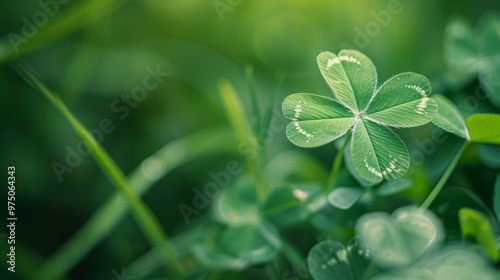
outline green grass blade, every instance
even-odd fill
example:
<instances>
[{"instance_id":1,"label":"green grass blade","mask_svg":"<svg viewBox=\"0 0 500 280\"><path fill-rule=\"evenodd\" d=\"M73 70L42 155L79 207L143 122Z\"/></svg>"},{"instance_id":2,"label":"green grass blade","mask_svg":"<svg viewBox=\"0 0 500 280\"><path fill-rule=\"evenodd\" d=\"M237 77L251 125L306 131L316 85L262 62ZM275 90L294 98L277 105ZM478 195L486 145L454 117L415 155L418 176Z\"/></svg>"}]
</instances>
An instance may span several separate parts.
<instances>
[{"instance_id":1,"label":"green grass blade","mask_svg":"<svg viewBox=\"0 0 500 280\"><path fill-rule=\"evenodd\" d=\"M166 244L167 236L161 227L160 224L152 212L136 193L129 184L128 180L113 160L101 146L76 118L59 98L55 95L23 66L18 63L13 63L14 67L29 81L37 87L47 98L63 115L70 123L75 131L86 144L91 151L92 156L113 185L118 189L130 205L134 217L139 225L145 236L153 247L157 247L162 255L166 260L167 265L172 276L179 278L183 274L175 262L175 255L171 248Z\"/></svg>"},{"instance_id":2,"label":"green grass blade","mask_svg":"<svg viewBox=\"0 0 500 280\"><path fill-rule=\"evenodd\" d=\"M42 28L30 39L23 38L28 41L25 43L21 43L17 46L13 46L8 36L4 37L0 42L0 63L10 61L27 52L35 50L57 39L73 33L82 27L98 19L107 13L116 8L127 0L90 0L85 2L73 5L67 8L63 5L59 6L61 15L53 22ZM15 34L20 35L14 32Z\"/></svg>"},{"instance_id":3,"label":"green grass blade","mask_svg":"<svg viewBox=\"0 0 500 280\"><path fill-rule=\"evenodd\" d=\"M228 145L228 139L232 139L232 134L228 130L217 128L205 130L190 136L169 143L146 159L129 175L129 183L138 195L142 195L149 190L152 186L169 172L180 165L205 154L210 154L227 151L232 151L234 145ZM116 227L128 212L129 206L123 198L123 196L119 191L115 191L106 200L94 213L90 219L82 226L76 234L48 259L35 275L46 275L45 279L54 279L58 278L66 273L76 264ZM160 174L152 177L144 172L144 169L152 164L163 167Z\"/></svg>"},{"instance_id":4,"label":"green grass blade","mask_svg":"<svg viewBox=\"0 0 500 280\"><path fill-rule=\"evenodd\" d=\"M250 125L247 121L241 102L231 83L225 79L220 80L218 85L220 94L227 116L236 135L240 142L247 141L253 136L251 132Z\"/></svg>"},{"instance_id":5,"label":"green grass blade","mask_svg":"<svg viewBox=\"0 0 500 280\"><path fill-rule=\"evenodd\" d=\"M266 134L269 130L270 124L273 118L274 106L276 97L282 86L285 76L284 72L280 71L275 75L271 88L271 92L269 98L269 103L262 124L262 128L258 135L260 139L260 145L264 148L266 143L265 142Z\"/></svg>"},{"instance_id":6,"label":"green grass blade","mask_svg":"<svg viewBox=\"0 0 500 280\"><path fill-rule=\"evenodd\" d=\"M253 114L252 118L255 123L254 124L254 130L256 135L259 135L261 131L261 124L262 126L260 111L260 106L256 85L253 68L250 64L245 69L246 78L247 86L249 89L250 94L251 98Z\"/></svg>"}]
</instances>

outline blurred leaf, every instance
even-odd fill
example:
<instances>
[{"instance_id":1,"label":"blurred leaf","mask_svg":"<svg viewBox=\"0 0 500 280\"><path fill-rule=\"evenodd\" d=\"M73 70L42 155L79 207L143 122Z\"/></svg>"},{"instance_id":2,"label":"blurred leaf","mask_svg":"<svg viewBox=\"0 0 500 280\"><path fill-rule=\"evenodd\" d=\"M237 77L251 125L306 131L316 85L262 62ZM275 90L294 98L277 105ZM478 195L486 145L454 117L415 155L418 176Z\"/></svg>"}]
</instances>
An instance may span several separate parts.
<instances>
[{"instance_id":1,"label":"blurred leaf","mask_svg":"<svg viewBox=\"0 0 500 280\"><path fill-rule=\"evenodd\" d=\"M487 96L493 105L500 109L500 60L497 64L490 66L488 71L480 74L479 79L481 83L483 90L487 92ZM500 57L500 50L499 55Z\"/></svg>"},{"instance_id":2,"label":"blurred leaf","mask_svg":"<svg viewBox=\"0 0 500 280\"><path fill-rule=\"evenodd\" d=\"M355 118L354 114L350 111L346 111L344 106L332 99L318 95L304 93L297 93L286 97L282 104L284 116L293 121L287 127L286 134L291 142L300 147L317 147L328 143L338 138L347 132L348 129L353 125Z\"/></svg>"},{"instance_id":3,"label":"blurred leaf","mask_svg":"<svg viewBox=\"0 0 500 280\"><path fill-rule=\"evenodd\" d=\"M500 44L500 13L497 11L490 11L481 16L477 24L477 45L482 61L482 68L479 77L484 89L489 95L489 100L498 108L500 108L500 51L497 46Z\"/></svg>"},{"instance_id":4,"label":"blurred leaf","mask_svg":"<svg viewBox=\"0 0 500 280\"><path fill-rule=\"evenodd\" d=\"M497 64L500 63L500 51L498 47L500 44L500 13L495 11L486 13L478 20L477 27L477 44L478 50L482 58L486 61L486 60L493 64Z\"/></svg>"},{"instance_id":5,"label":"blurred leaf","mask_svg":"<svg viewBox=\"0 0 500 280\"><path fill-rule=\"evenodd\" d=\"M390 217L388 214L380 212L365 214L359 220L356 226L356 233L360 235L365 241L377 264L383 267L394 267L407 265L413 262L430 248L439 243L443 236L443 230L441 225L437 218L430 211L413 207L404 207L398 209Z\"/></svg>"},{"instance_id":6,"label":"blurred leaf","mask_svg":"<svg viewBox=\"0 0 500 280\"><path fill-rule=\"evenodd\" d=\"M245 177L241 177L237 181L222 192L218 199L214 209L214 216L224 223L231 224L238 224L256 220L259 218L257 188L257 183L252 179Z\"/></svg>"},{"instance_id":7,"label":"blurred leaf","mask_svg":"<svg viewBox=\"0 0 500 280\"><path fill-rule=\"evenodd\" d=\"M281 185L272 189L269 193L262 207L262 215L273 224L279 227L291 225L300 221L307 217L307 212L305 208L305 202L310 196L309 194L297 188L285 185Z\"/></svg>"},{"instance_id":8,"label":"blurred leaf","mask_svg":"<svg viewBox=\"0 0 500 280\"><path fill-rule=\"evenodd\" d=\"M355 187L338 187L331 191L328 195L328 200L331 205L337 208L344 210L351 208L365 192L363 189Z\"/></svg>"},{"instance_id":9,"label":"blurred leaf","mask_svg":"<svg viewBox=\"0 0 500 280\"><path fill-rule=\"evenodd\" d=\"M382 197L389 196L402 192L412 187L413 181L411 178L402 178L400 179L386 182L375 189L376 194Z\"/></svg>"},{"instance_id":10,"label":"blurred leaf","mask_svg":"<svg viewBox=\"0 0 500 280\"><path fill-rule=\"evenodd\" d=\"M436 255L425 258L410 267L377 275L372 279L377 280L394 280L409 279L413 280L422 279L448 280L461 279L471 279L492 280L499 279L500 275L490 265L486 259L468 247L448 247L441 251Z\"/></svg>"},{"instance_id":11,"label":"blurred leaf","mask_svg":"<svg viewBox=\"0 0 500 280\"><path fill-rule=\"evenodd\" d=\"M500 115L486 114L476 114L469 117L466 122L469 132L471 141L483 143L500 144Z\"/></svg>"},{"instance_id":12,"label":"blurred leaf","mask_svg":"<svg viewBox=\"0 0 500 280\"><path fill-rule=\"evenodd\" d=\"M347 247L338 242L330 240L321 242L315 245L309 252L307 259L309 270L315 280L364 280L371 262L370 253L363 244L362 238L354 237L347 245Z\"/></svg>"},{"instance_id":13,"label":"blurred leaf","mask_svg":"<svg viewBox=\"0 0 500 280\"><path fill-rule=\"evenodd\" d=\"M442 95L434 95L434 99L435 99L438 105L438 113L432 121L432 123L446 131L454 134L464 139L469 139L469 135L468 130L463 117L460 112L452 102Z\"/></svg>"},{"instance_id":14,"label":"blurred leaf","mask_svg":"<svg viewBox=\"0 0 500 280\"><path fill-rule=\"evenodd\" d=\"M480 160L487 166L493 169L500 169L500 147L499 145L489 144L480 144L482 145L478 145L478 155Z\"/></svg>"},{"instance_id":15,"label":"blurred leaf","mask_svg":"<svg viewBox=\"0 0 500 280\"><path fill-rule=\"evenodd\" d=\"M454 19L448 23L445 34L445 54L449 69L451 73L450 77L453 82L462 86L470 80L473 76L478 76L482 86L489 96L490 101L500 109L500 52L497 47L500 41L500 14L497 12L487 12L479 20L476 26L475 34L473 34L472 29L469 24L462 19Z\"/></svg>"},{"instance_id":16,"label":"blurred leaf","mask_svg":"<svg viewBox=\"0 0 500 280\"><path fill-rule=\"evenodd\" d=\"M319 182L325 181L327 177L327 171L323 164L320 162L310 154L299 151L286 151L281 153L280 153L270 160L264 168L263 175L264 180L271 183L276 183L289 182L289 183L314 181Z\"/></svg>"},{"instance_id":17,"label":"blurred leaf","mask_svg":"<svg viewBox=\"0 0 500 280\"><path fill-rule=\"evenodd\" d=\"M195 245L192 250L194 255L196 259L203 267L216 270L234 270L238 271L243 269L249 266L249 263L245 259L235 257L222 250L217 246L211 246Z\"/></svg>"},{"instance_id":18,"label":"blurred leaf","mask_svg":"<svg viewBox=\"0 0 500 280\"><path fill-rule=\"evenodd\" d=\"M279 253L281 246L281 239L278 231L275 227L265 220L261 220L253 223L242 224L229 227L222 232L219 240L221 248L222 248L231 255L251 264L260 264L271 260Z\"/></svg>"},{"instance_id":19,"label":"blurred leaf","mask_svg":"<svg viewBox=\"0 0 500 280\"><path fill-rule=\"evenodd\" d=\"M452 77L458 81L471 79L472 75L476 73L478 65L478 59L476 51L476 44L471 24L462 18L456 17L450 20L447 25L445 31L444 43L445 49L445 59L452 73Z\"/></svg>"},{"instance_id":20,"label":"blurred leaf","mask_svg":"<svg viewBox=\"0 0 500 280\"><path fill-rule=\"evenodd\" d=\"M309 201L307 205L307 210L310 216L311 223L318 229L327 229L333 226L338 225L349 226L353 226L355 222L362 214L365 209L364 205L362 205L360 200L357 200L355 204L348 209L343 209L337 208L331 205L328 200L328 196L323 193L324 192L319 192L318 194L312 197Z\"/></svg>"},{"instance_id":21,"label":"blurred leaf","mask_svg":"<svg viewBox=\"0 0 500 280\"><path fill-rule=\"evenodd\" d=\"M500 256L493 231L493 228L488 217L480 212L469 208L461 208L458 213L462 235L466 238L472 238L475 242L479 243L483 251L489 256L492 261L498 261Z\"/></svg>"}]
</instances>

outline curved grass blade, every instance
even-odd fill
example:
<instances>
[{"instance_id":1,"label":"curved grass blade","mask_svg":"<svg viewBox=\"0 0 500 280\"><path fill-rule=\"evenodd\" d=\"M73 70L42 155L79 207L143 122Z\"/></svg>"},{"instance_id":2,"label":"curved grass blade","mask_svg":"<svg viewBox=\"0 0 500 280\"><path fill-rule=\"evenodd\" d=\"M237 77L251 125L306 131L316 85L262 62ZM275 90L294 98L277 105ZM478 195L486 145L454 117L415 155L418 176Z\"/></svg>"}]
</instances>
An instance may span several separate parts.
<instances>
[{"instance_id":1,"label":"curved grass blade","mask_svg":"<svg viewBox=\"0 0 500 280\"><path fill-rule=\"evenodd\" d=\"M182 277L182 272L175 262L175 255L171 248L167 245L166 241L168 238L154 215L148 207L131 187L127 179L110 156L69 110L62 101L24 67L16 61L13 65L23 76L38 88L44 95L62 114L70 123L79 137L84 141L91 151L92 156L113 185L119 190L130 205L134 216L145 236L153 247L157 247L160 252L165 259L169 268L169 272L175 277Z\"/></svg>"},{"instance_id":2,"label":"curved grass blade","mask_svg":"<svg viewBox=\"0 0 500 280\"><path fill-rule=\"evenodd\" d=\"M403 176L407 171L409 167L410 158L406 147L400 138L393 132L385 127L369 121L360 120L354 128L351 145L351 155L353 166L362 178L373 183L377 183L384 178L388 180L394 180Z\"/></svg>"},{"instance_id":3,"label":"curved grass blade","mask_svg":"<svg viewBox=\"0 0 500 280\"><path fill-rule=\"evenodd\" d=\"M339 101L355 112L360 112L365 109L373 96L375 89L377 76L375 68L370 59L360 52L352 50L342 50L338 56L330 52L324 52L318 55L317 62L322 75Z\"/></svg>"},{"instance_id":4,"label":"curved grass blade","mask_svg":"<svg viewBox=\"0 0 500 280\"><path fill-rule=\"evenodd\" d=\"M285 98L282 108L285 116L292 121L287 127L286 133L291 142L300 147L316 147L331 142L346 133L349 128L354 124L355 116L340 104L332 99L318 95L303 93L296 93Z\"/></svg>"},{"instance_id":5,"label":"curved grass blade","mask_svg":"<svg viewBox=\"0 0 500 280\"><path fill-rule=\"evenodd\" d=\"M426 77L422 75L414 73L403 73L395 76L387 81L378 89L372 102L366 112L368 118L378 123L396 127L413 127L422 125L431 121L437 112L437 103L432 99L427 97L431 91L430 83Z\"/></svg>"},{"instance_id":6,"label":"curved grass blade","mask_svg":"<svg viewBox=\"0 0 500 280\"><path fill-rule=\"evenodd\" d=\"M169 143L140 163L131 173L128 178L130 184L138 195L143 195L157 182L173 169L193 159L203 155L233 150L233 145L228 145L228 139L234 140L231 131L219 128L202 131L192 135ZM43 275L47 279L56 279L65 274L109 234L123 219L129 211L129 206L120 192L115 190L94 213L86 223L40 267L35 275ZM160 169L152 174L147 169Z\"/></svg>"}]
</instances>

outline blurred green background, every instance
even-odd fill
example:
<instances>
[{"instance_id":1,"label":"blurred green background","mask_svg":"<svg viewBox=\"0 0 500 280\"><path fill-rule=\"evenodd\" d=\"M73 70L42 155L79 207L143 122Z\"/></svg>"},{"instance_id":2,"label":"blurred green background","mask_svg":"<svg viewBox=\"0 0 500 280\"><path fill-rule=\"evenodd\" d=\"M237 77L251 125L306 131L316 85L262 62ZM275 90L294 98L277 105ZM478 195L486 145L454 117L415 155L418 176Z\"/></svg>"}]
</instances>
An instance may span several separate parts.
<instances>
[{"instance_id":1,"label":"blurred green background","mask_svg":"<svg viewBox=\"0 0 500 280\"><path fill-rule=\"evenodd\" d=\"M308 92L329 95L328 90L316 66L316 55L322 51L337 52L346 47L358 49L371 58L377 68L379 84L398 73L408 71L424 74L433 82L433 93L446 92L444 78L446 71L443 55L443 35L446 23L452 16L461 15L474 24L485 11L500 10L500 2L493 0L460 1L410 0L390 1L337 1L193 0L85 1L71 0L66 4L50 1L39 1L57 3L57 10L40 29L36 38L20 44L19 58L56 92L88 129L98 128L102 118L108 118L116 129L104 135L101 143L127 175L144 159L168 143L209 127L229 125L218 94L217 83L220 78L226 78L233 83L245 106L248 118L252 120L249 90L245 80L245 67L251 65L254 70L263 111L266 105L273 78L278 71L286 77L274 107L279 110L283 97L296 92ZM23 279L23 270L29 270L50 255L75 233L114 189L89 155L81 158L81 162L59 180L52 166L54 162L64 163L69 149L75 149L80 141L65 119L37 92L18 76L9 65L13 34L22 35L25 20L43 22L43 18L34 18L37 12L46 10L36 1L1 1L0 6L1 57L0 74L1 167L16 166L17 239L19 272L14 275L6 272L5 239L1 239L1 279ZM192 203L192 188L201 188L210 181L209 172L223 170L229 160L244 161L240 152L228 151L199 157L172 170L143 196L169 235L177 236L186 226L177 206L181 203ZM128 217L67 274L70 279L111 279L132 261L148 251L149 247L132 218ZM124 106L123 96L130 95L149 73L147 67L169 73L135 108L127 106L129 113L117 112L117 104ZM431 181L441 174L457 139L451 135L433 154L425 157L427 178ZM473 159L464 166L473 166L458 183L468 187L480 173L490 183L495 173ZM283 131L274 134L267 153L270 159L281 151L299 149L288 142ZM328 169L335 150L333 144L307 151ZM405 131L403 135L410 149L416 149L414 140L431 134L429 126ZM492 111L488 104L480 104L471 109L466 104L461 106L465 114ZM476 191L490 201L491 186L477 186ZM5 218L6 192L1 193L1 221ZM473 94L477 86L476 81L467 86L463 96ZM56 25L45 34L41 30Z\"/></svg>"}]
</instances>

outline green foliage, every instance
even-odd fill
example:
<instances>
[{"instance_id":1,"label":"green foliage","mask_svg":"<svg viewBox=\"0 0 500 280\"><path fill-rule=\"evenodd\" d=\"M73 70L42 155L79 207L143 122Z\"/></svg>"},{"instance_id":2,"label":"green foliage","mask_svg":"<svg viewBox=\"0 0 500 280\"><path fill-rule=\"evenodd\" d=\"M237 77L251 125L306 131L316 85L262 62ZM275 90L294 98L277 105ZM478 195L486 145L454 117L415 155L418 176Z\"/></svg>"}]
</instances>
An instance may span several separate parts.
<instances>
[{"instance_id":1,"label":"green foliage","mask_svg":"<svg viewBox=\"0 0 500 280\"><path fill-rule=\"evenodd\" d=\"M410 160L406 147L399 137L387 127L413 127L425 124L432 120L437 111L437 103L427 96L431 90L429 81L423 76L415 73L405 73L397 75L390 79L377 89L377 83L375 67L367 57L359 52L351 50L342 50L338 56L329 52L323 52L318 56L317 61L321 73L333 92L335 99L307 93L298 93L287 97L283 103L283 114L292 121L287 128L287 137L295 144L301 147L317 147L333 141L352 129L351 152L352 163L355 169L363 179L373 183L379 182L383 179L392 180L402 177L408 170Z\"/></svg>"},{"instance_id":2,"label":"green foliage","mask_svg":"<svg viewBox=\"0 0 500 280\"><path fill-rule=\"evenodd\" d=\"M497 31L500 27L500 14L497 12L492 12L483 15L479 21L474 32L472 26L463 19L456 18L449 22L445 34L445 57L449 67L453 76L454 83L465 83L476 75L487 93L492 103L500 109L500 70L500 53L497 47L500 43L500 33Z\"/></svg>"},{"instance_id":3,"label":"green foliage","mask_svg":"<svg viewBox=\"0 0 500 280\"><path fill-rule=\"evenodd\" d=\"M279 227L283 227L295 224L305 219L308 215L305 203L311 195L308 192L288 185L282 185L273 188L268 195L265 202L263 203L262 210L263 215L273 224Z\"/></svg>"},{"instance_id":4,"label":"green foliage","mask_svg":"<svg viewBox=\"0 0 500 280\"><path fill-rule=\"evenodd\" d=\"M466 122L469 132L471 141L476 142L483 143L500 144L500 115L484 114L477 114L469 117Z\"/></svg>"},{"instance_id":5,"label":"green foliage","mask_svg":"<svg viewBox=\"0 0 500 280\"><path fill-rule=\"evenodd\" d=\"M323 241L315 245L309 252L307 260L310 272L315 280L326 280L330 279L337 280L360 280L367 279L366 277L369 272L371 261L370 251L366 249L361 238L355 237L345 246L337 241Z\"/></svg>"},{"instance_id":6,"label":"green foliage","mask_svg":"<svg viewBox=\"0 0 500 280\"><path fill-rule=\"evenodd\" d=\"M431 248L441 242L444 236L443 229L441 224L432 212L412 207L406 207L396 210L390 217L388 214L379 212L366 214L361 217L356 226L356 231L366 242L367 247L373 256L376 263L382 267L395 267L407 265L412 263L419 257Z\"/></svg>"},{"instance_id":7,"label":"green foliage","mask_svg":"<svg viewBox=\"0 0 500 280\"><path fill-rule=\"evenodd\" d=\"M464 119L457 108L445 97L441 95L437 95L435 98L439 106L437 116L431 121L436 125L446 131L454 134L469 141L481 143L500 144L500 115L490 114L475 114L468 117L466 121Z\"/></svg>"},{"instance_id":8,"label":"green foliage","mask_svg":"<svg viewBox=\"0 0 500 280\"><path fill-rule=\"evenodd\" d=\"M49 66L39 63L40 75L61 89L61 99L21 64L14 61L14 69L61 113L71 127L22 92L31 90L5 74L6 94L4 115L7 147L18 143L3 158L10 160L13 152L22 156L16 202L37 210L24 220L16 244L17 277L31 279L111 278L121 271L136 279L348 279L499 279L500 179L498 165L500 137L499 93L500 67L500 14L490 13L482 16L475 29L459 17L451 21L445 32L445 57L451 72L441 78L440 54L410 56L416 49L377 51L367 46L366 50L376 62L384 62L378 73L370 59L358 51L320 52L316 63L333 96L304 93L288 94L294 89L316 88L322 79L310 79L311 69L305 68L317 53L318 45L337 44L322 34L326 29L329 35L334 24L302 29L311 34L290 45L289 37L268 36L274 30L281 34L286 22L301 26L309 10L325 11L325 18L333 18L330 1L290 4L284 16L245 14L232 20L271 17L264 25L239 32L234 36L252 35L253 44L240 39L237 51L221 49L234 44L219 44L210 24L205 25L210 32L183 36L192 24L171 26L181 12L197 1L141 2L141 9L160 14L153 21L170 20L158 30L174 29L173 38L148 41L146 51L113 40L129 41L119 32L122 24L113 24L112 31L90 23L126 3L114 17L105 17L112 23L138 11L134 5L119 0L89 1L53 8L62 11L32 35L26 37L18 51L7 38L0 42L0 61L5 62L21 56L28 61L50 61ZM41 167L57 159L72 138L66 136L69 127L83 140L76 149L85 147L117 190L109 190L92 168L71 165L63 187L56 190L65 195L53 196L52 183ZM107 119L118 108L112 104L126 105L127 115L118 115L115 132L99 139L82 124L94 122L103 112ZM170 74L162 86L153 76L139 77L122 73L136 73L146 58L168 64ZM49 211L59 223L51 232L39 231L36 222ZM387 69L412 69L423 70L428 78L412 72L399 73L378 86L378 77L391 77ZM181 224L176 205L188 207L196 215L189 223ZM232 174L215 169L230 159L241 170ZM287 122L275 109L275 100L287 94L281 106ZM304 65L290 71L291 57L303 59ZM147 88L147 101L135 103L142 87ZM431 121L434 125L405 131L400 139L397 129L422 126ZM268 1L258 1L246 7L276 6ZM372 15L384 28L384 10ZM189 136L183 136L206 125L218 126ZM121 31L136 36L153 36L135 33L141 26ZM196 12L196 25L204 24L202 9ZM218 24L226 33L239 24ZM431 97L431 82L443 93ZM270 65L268 58L283 60L279 65ZM236 11L237 5L228 3L226 12ZM35 239L25 237L29 229L37 233ZM37 143L38 151L30 151L28 144ZM413 42L407 34L397 42ZM125 218L129 210L137 225ZM288 143L301 147L318 147L313 150L298 149ZM242 62L255 64L240 71ZM203 42L216 46L216 50L203 47ZM356 30L355 42L365 36ZM128 264L122 270L109 264ZM69 39L64 35L83 29ZM290 77L281 93L284 76ZM337 152L330 163L330 148ZM127 177L118 167L132 171ZM68 108L81 107L75 115ZM320 147L337 140L336 146ZM1 249L9 249L5 242L0 242ZM76 232L68 241L62 241L72 232ZM58 38L58 43L41 49ZM131 95L121 93L130 87ZM218 127L223 121L229 129ZM131 37L139 43L142 37ZM25 54L37 50L32 57Z\"/></svg>"},{"instance_id":9,"label":"green foliage","mask_svg":"<svg viewBox=\"0 0 500 280\"><path fill-rule=\"evenodd\" d=\"M497 243L493 231L493 227L488 217L480 212L473 209L465 208L461 208L458 213L462 235L466 238L471 239L480 244L481 247L491 259L493 261L498 261L500 256L499 251L497 247Z\"/></svg>"},{"instance_id":10,"label":"green foliage","mask_svg":"<svg viewBox=\"0 0 500 280\"><path fill-rule=\"evenodd\" d=\"M479 277L479 279L491 280L498 279L499 275L498 272L491 268L485 258L474 251L466 247L457 247L446 248L437 254L421 260L410 267L377 275L373 279L381 280L404 279L475 279Z\"/></svg>"},{"instance_id":11,"label":"green foliage","mask_svg":"<svg viewBox=\"0 0 500 280\"><path fill-rule=\"evenodd\" d=\"M445 96L441 95L434 95L434 99L435 99L438 105L438 112L435 117L432 121L432 123L446 131L454 134L464 139L469 139L469 133L463 117L460 112L451 101L448 100Z\"/></svg>"},{"instance_id":12,"label":"green foliage","mask_svg":"<svg viewBox=\"0 0 500 280\"><path fill-rule=\"evenodd\" d=\"M377 195L382 196L388 196L400 193L405 191L412 187L413 183L414 183L412 179L410 178L403 178L396 180L387 182L378 187L377 187L376 191Z\"/></svg>"},{"instance_id":13,"label":"green foliage","mask_svg":"<svg viewBox=\"0 0 500 280\"><path fill-rule=\"evenodd\" d=\"M338 187L333 190L328 196L328 200L332 206L343 210L351 208L362 195L363 195L364 191L363 189L352 187Z\"/></svg>"},{"instance_id":14,"label":"green foliage","mask_svg":"<svg viewBox=\"0 0 500 280\"><path fill-rule=\"evenodd\" d=\"M175 255L171 248L165 242L167 236L161 227L157 219L145 203L141 199L133 189L123 173L109 155L96 140L92 135L78 120L65 105L62 100L36 78L32 73L19 63L13 65L20 74L25 79L44 95L51 104L63 115L73 128L78 136L82 139L89 149L93 157L103 172L121 193L131 206L132 212L137 222L140 226L144 234L150 243L157 248L164 258L169 268L171 275L175 277L182 277L182 273L175 260ZM41 277L47 277L45 274Z\"/></svg>"}]
</instances>

